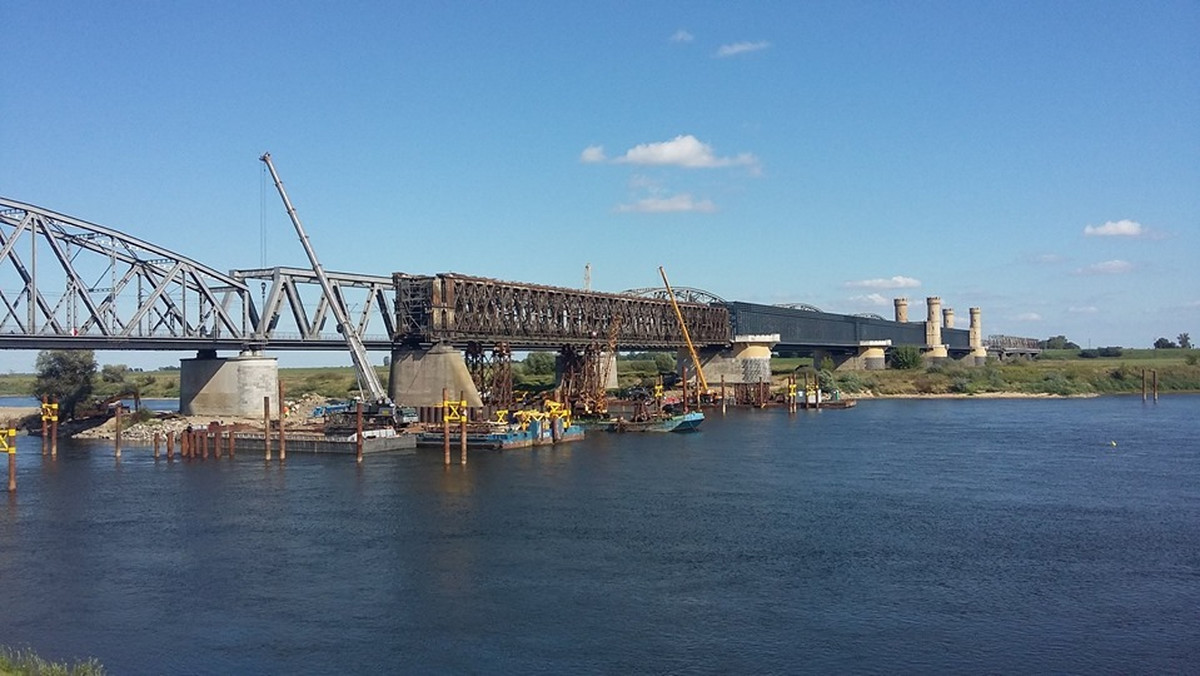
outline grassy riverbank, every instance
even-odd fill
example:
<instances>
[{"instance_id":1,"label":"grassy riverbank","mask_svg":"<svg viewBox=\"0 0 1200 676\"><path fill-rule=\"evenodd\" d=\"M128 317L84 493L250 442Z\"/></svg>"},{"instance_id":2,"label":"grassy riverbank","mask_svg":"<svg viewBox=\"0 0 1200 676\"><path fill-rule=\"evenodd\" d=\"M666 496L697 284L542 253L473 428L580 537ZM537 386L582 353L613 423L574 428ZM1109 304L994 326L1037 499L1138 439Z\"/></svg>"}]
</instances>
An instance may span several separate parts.
<instances>
[{"instance_id":1,"label":"grassy riverbank","mask_svg":"<svg viewBox=\"0 0 1200 676\"><path fill-rule=\"evenodd\" d=\"M951 362L916 369L825 373L823 380L831 378L836 387L847 393L871 394L876 396L1019 394L1064 396L1133 393L1142 391L1142 371L1147 370L1147 382L1156 371L1159 392L1200 392L1200 365L1195 357L1200 350L1130 350L1118 358L1078 358L1078 351L1051 351L1038 360L1004 363L992 362L980 367L969 367ZM811 369L811 361L797 359L773 359L771 368L778 379L795 369Z\"/></svg>"},{"instance_id":2,"label":"grassy riverbank","mask_svg":"<svg viewBox=\"0 0 1200 676\"><path fill-rule=\"evenodd\" d=\"M47 661L29 649L16 649L0 646L0 676L100 676L106 673L101 664L95 658L72 663Z\"/></svg>"},{"instance_id":3,"label":"grassy riverbank","mask_svg":"<svg viewBox=\"0 0 1200 676\"><path fill-rule=\"evenodd\" d=\"M969 367L950 362L940 365L907 370L859 371L822 371L822 382L827 388L833 386L846 393L879 396L1016 394L1081 395L1141 392L1142 370L1157 371L1159 392L1200 392L1200 349L1125 350L1121 357L1080 358L1078 350L1047 350L1037 361L993 362L981 367ZM280 368L279 375L289 397L311 394L334 398L353 396L357 391L355 375L351 367L314 367L306 368ZM172 369L136 374L147 382L140 393L144 397L174 398L179 396L179 371ZM625 360L618 362L618 372L622 388L651 380L655 365ZM789 373L812 370L811 360L802 358L772 358L772 368L776 387L782 387ZM33 374L0 374L0 395L27 395L33 390ZM526 383L545 386L552 380L552 375L524 376ZM110 394L111 385L97 380L94 396L102 398ZM387 367L376 367L383 382L387 382Z\"/></svg>"}]
</instances>

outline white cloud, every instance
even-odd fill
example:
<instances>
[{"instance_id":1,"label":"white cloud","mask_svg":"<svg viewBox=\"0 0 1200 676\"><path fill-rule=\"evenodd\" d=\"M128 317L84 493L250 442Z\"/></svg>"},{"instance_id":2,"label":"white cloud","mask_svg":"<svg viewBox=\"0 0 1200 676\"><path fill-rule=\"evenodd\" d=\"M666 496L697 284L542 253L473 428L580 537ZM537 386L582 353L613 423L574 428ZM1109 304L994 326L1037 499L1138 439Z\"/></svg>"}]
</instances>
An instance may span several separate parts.
<instances>
[{"instance_id":1,"label":"white cloud","mask_svg":"<svg viewBox=\"0 0 1200 676\"><path fill-rule=\"evenodd\" d=\"M1196 308L1200 308L1200 299L1195 301L1191 301L1184 303L1183 307L1189 309Z\"/></svg>"},{"instance_id":2,"label":"white cloud","mask_svg":"<svg viewBox=\"0 0 1200 676\"><path fill-rule=\"evenodd\" d=\"M678 166L688 168L713 168L731 166L757 166L758 160L753 154L743 153L733 157L719 157L715 155L711 146L700 141L692 135L680 135L669 141L640 144L628 150L623 156L614 159L614 162L641 165L668 166Z\"/></svg>"},{"instance_id":3,"label":"white cloud","mask_svg":"<svg viewBox=\"0 0 1200 676\"><path fill-rule=\"evenodd\" d=\"M1013 321L1028 322L1034 322L1041 321L1042 319L1041 315L1035 312L1028 312L1024 313L1021 313L1013 317Z\"/></svg>"},{"instance_id":4,"label":"white cloud","mask_svg":"<svg viewBox=\"0 0 1200 676\"><path fill-rule=\"evenodd\" d=\"M604 162L607 158L604 151L603 146L597 145L587 147L583 150L580 156L580 161L584 163L595 163Z\"/></svg>"},{"instance_id":5,"label":"white cloud","mask_svg":"<svg viewBox=\"0 0 1200 676\"><path fill-rule=\"evenodd\" d=\"M694 36L688 31L683 29L678 29L670 38L670 42L682 43L691 42L694 40Z\"/></svg>"},{"instance_id":6,"label":"white cloud","mask_svg":"<svg viewBox=\"0 0 1200 676\"><path fill-rule=\"evenodd\" d=\"M1075 314L1094 314L1098 312L1098 308L1094 306L1081 306L1077 307L1073 306L1068 308L1068 313Z\"/></svg>"},{"instance_id":7,"label":"white cloud","mask_svg":"<svg viewBox=\"0 0 1200 676\"><path fill-rule=\"evenodd\" d=\"M909 288L919 287L922 283L914 278L902 276L894 276L889 279L878 278L845 282L845 286L851 288L867 288L886 289Z\"/></svg>"},{"instance_id":8,"label":"white cloud","mask_svg":"<svg viewBox=\"0 0 1200 676\"><path fill-rule=\"evenodd\" d=\"M1109 221L1099 226L1088 225L1084 229L1085 236L1113 236L1140 237L1146 235L1147 231L1140 223L1126 219L1118 221Z\"/></svg>"},{"instance_id":9,"label":"white cloud","mask_svg":"<svg viewBox=\"0 0 1200 676\"><path fill-rule=\"evenodd\" d=\"M623 213L635 212L640 213L696 212L709 213L716 211L716 206L711 200L705 199L697 201L690 194L683 193L665 198L653 197L641 199L631 204L618 205L616 211Z\"/></svg>"},{"instance_id":10,"label":"white cloud","mask_svg":"<svg viewBox=\"0 0 1200 676\"><path fill-rule=\"evenodd\" d=\"M1134 266L1129 262L1122 260L1109 260L1081 268L1076 270L1076 274L1089 275L1122 274L1132 271Z\"/></svg>"},{"instance_id":11,"label":"white cloud","mask_svg":"<svg viewBox=\"0 0 1200 676\"><path fill-rule=\"evenodd\" d=\"M756 42L740 42L722 45L718 50L716 54L717 58L722 58L736 55L746 53L764 50L770 47L771 43L767 41L758 41Z\"/></svg>"},{"instance_id":12,"label":"white cloud","mask_svg":"<svg viewBox=\"0 0 1200 676\"><path fill-rule=\"evenodd\" d=\"M858 305L877 306L886 306L891 304L891 300L884 296L878 293L873 293L869 294L850 297L850 301Z\"/></svg>"}]
</instances>

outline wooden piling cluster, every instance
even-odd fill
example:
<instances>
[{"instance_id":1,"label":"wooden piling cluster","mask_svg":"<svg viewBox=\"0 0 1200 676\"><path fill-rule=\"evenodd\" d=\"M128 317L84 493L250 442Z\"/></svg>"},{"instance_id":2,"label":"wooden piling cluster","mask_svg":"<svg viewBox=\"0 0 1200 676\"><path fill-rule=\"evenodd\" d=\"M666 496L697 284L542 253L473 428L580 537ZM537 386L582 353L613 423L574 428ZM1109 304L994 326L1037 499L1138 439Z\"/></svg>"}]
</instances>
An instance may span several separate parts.
<instances>
[{"instance_id":1,"label":"wooden piling cluster","mask_svg":"<svg viewBox=\"0 0 1200 676\"><path fill-rule=\"evenodd\" d=\"M1158 400L1158 386L1157 369L1148 371L1152 376L1153 399L1156 403ZM1142 368L1142 401L1147 402L1147 369Z\"/></svg>"}]
</instances>

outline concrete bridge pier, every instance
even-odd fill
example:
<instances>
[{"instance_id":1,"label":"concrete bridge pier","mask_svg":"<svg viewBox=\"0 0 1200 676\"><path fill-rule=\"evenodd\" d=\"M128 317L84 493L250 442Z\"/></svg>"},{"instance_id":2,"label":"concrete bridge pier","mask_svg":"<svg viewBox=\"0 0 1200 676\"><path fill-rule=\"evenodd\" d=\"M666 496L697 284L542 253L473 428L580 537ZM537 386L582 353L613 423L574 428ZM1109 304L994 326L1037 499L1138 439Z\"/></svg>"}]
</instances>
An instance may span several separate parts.
<instances>
[{"instance_id":1,"label":"concrete bridge pier","mask_svg":"<svg viewBox=\"0 0 1200 676\"><path fill-rule=\"evenodd\" d=\"M856 353L845 349L839 349L816 347L812 352L813 368L820 370L831 362L833 371L850 370L859 370Z\"/></svg>"},{"instance_id":2,"label":"concrete bridge pier","mask_svg":"<svg viewBox=\"0 0 1200 676\"><path fill-rule=\"evenodd\" d=\"M766 334L764 335L746 335L734 336L730 347L722 349L702 349L699 353L701 365L706 380L712 388L724 377L727 384L771 382L770 358L772 349L780 340L779 334ZM683 378L694 378L696 374L689 353L685 350L680 350L677 355L678 371Z\"/></svg>"},{"instance_id":3,"label":"concrete bridge pier","mask_svg":"<svg viewBox=\"0 0 1200 676\"><path fill-rule=\"evenodd\" d=\"M444 389L450 398L457 400L460 392L464 392L468 407L482 407L482 401L479 392L471 378L462 353L451 345L439 343L430 347L401 346L392 350L388 382L388 393L392 400L400 405L417 407L430 406L441 406Z\"/></svg>"},{"instance_id":4,"label":"concrete bridge pier","mask_svg":"<svg viewBox=\"0 0 1200 676\"><path fill-rule=\"evenodd\" d=\"M969 311L969 317L968 341L970 352L961 360L969 365L982 366L986 364L987 350L983 343L981 321L981 309L973 306Z\"/></svg>"},{"instance_id":5,"label":"concrete bridge pier","mask_svg":"<svg viewBox=\"0 0 1200 676\"><path fill-rule=\"evenodd\" d=\"M180 384L180 413L186 415L261 417L263 408L263 396L270 396L274 402L278 391L278 367L276 358L263 356L259 351L247 350L234 357L222 358L217 356L216 350L200 350L195 358L181 359Z\"/></svg>"},{"instance_id":6,"label":"concrete bridge pier","mask_svg":"<svg viewBox=\"0 0 1200 676\"><path fill-rule=\"evenodd\" d=\"M943 319L941 311L941 297L927 297L927 318L925 324L926 344L923 351L924 361L936 363L948 359L948 346L942 343L941 331ZM949 319L952 323L953 319L952 312Z\"/></svg>"},{"instance_id":7,"label":"concrete bridge pier","mask_svg":"<svg viewBox=\"0 0 1200 676\"><path fill-rule=\"evenodd\" d=\"M886 349L892 345L892 340L864 340L859 343L858 353L852 361L854 370L886 370Z\"/></svg>"}]
</instances>

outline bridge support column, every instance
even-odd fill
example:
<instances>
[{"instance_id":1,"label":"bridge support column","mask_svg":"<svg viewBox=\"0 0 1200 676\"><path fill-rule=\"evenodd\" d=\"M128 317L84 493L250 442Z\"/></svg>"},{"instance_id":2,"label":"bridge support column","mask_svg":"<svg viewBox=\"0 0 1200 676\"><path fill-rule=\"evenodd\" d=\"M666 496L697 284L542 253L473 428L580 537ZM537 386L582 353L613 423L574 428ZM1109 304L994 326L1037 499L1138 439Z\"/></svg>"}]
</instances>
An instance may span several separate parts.
<instances>
[{"instance_id":1,"label":"bridge support column","mask_svg":"<svg viewBox=\"0 0 1200 676\"><path fill-rule=\"evenodd\" d=\"M236 357L218 358L215 350L202 350L195 358L181 359L180 384L180 413L186 415L200 415L254 417L261 413L263 396L275 397L278 386L278 370L276 358L263 356L258 351L244 351Z\"/></svg>"},{"instance_id":2,"label":"bridge support column","mask_svg":"<svg viewBox=\"0 0 1200 676\"><path fill-rule=\"evenodd\" d=\"M853 364L853 370L884 370L886 366L886 350L891 344L891 340L866 340L860 341L857 355L852 359L848 360L846 364Z\"/></svg>"},{"instance_id":3,"label":"bridge support column","mask_svg":"<svg viewBox=\"0 0 1200 676\"><path fill-rule=\"evenodd\" d=\"M982 341L981 312L980 308L973 307L968 309L970 318L968 333L968 342L970 349L969 354L963 358L963 362L976 366L982 366L986 364L987 354L987 350Z\"/></svg>"},{"instance_id":4,"label":"bridge support column","mask_svg":"<svg viewBox=\"0 0 1200 676\"><path fill-rule=\"evenodd\" d=\"M704 375L710 386L724 378L727 384L771 382L770 358L772 348L779 342L780 334L734 336L731 348L717 351L711 350L702 350L699 354ZM680 350L677 356L678 371L682 377L691 378L696 374L687 350Z\"/></svg>"},{"instance_id":5,"label":"bridge support column","mask_svg":"<svg viewBox=\"0 0 1200 676\"><path fill-rule=\"evenodd\" d=\"M468 407L482 407L481 397L471 378L462 353L451 345L438 344L428 348L403 346L392 350L388 384L388 392L393 401L400 405L417 407L442 405L442 392L464 392Z\"/></svg>"},{"instance_id":6,"label":"bridge support column","mask_svg":"<svg viewBox=\"0 0 1200 676\"><path fill-rule=\"evenodd\" d=\"M814 369L823 370L827 365L826 360L833 363L831 371L861 370L865 368L859 361L856 353L848 352L844 350L836 350L824 348L814 348L812 357Z\"/></svg>"},{"instance_id":7,"label":"bridge support column","mask_svg":"<svg viewBox=\"0 0 1200 676\"><path fill-rule=\"evenodd\" d=\"M937 363L948 358L948 347L942 343L941 332L943 318L941 314L941 297L927 297L927 308L928 312L925 324L926 344L922 355L925 361Z\"/></svg>"},{"instance_id":8,"label":"bridge support column","mask_svg":"<svg viewBox=\"0 0 1200 676\"><path fill-rule=\"evenodd\" d=\"M618 379L617 366L617 353L604 351L600 353L601 367L601 372L606 374L604 386L606 390L614 390L620 387Z\"/></svg>"}]
</instances>

